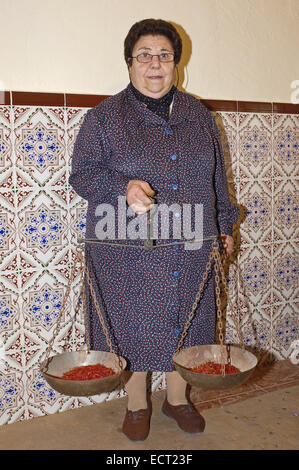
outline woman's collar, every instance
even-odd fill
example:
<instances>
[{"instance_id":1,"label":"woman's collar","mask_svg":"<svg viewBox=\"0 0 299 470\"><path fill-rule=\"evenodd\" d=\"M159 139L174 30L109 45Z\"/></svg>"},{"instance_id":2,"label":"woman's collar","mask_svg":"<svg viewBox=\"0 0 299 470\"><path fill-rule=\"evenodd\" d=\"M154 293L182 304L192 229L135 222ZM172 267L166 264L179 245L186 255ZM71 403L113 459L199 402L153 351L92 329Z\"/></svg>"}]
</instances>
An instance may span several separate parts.
<instances>
[{"instance_id":1,"label":"woman's collar","mask_svg":"<svg viewBox=\"0 0 299 470\"><path fill-rule=\"evenodd\" d=\"M180 123L185 120L190 121L195 121L199 119L198 103L192 99L191 101L189 95L176 89L173 94L172 107L171 113L168 122L167 122L147 109L145 105L136 98L129 83L125 91L127 97L129 106L127 108L126 118L131 121L134 120L139 124L142 122L149 124L157 123L158 124L164 123L166 125L175 125Z\"/></svg>"}]
</instances>

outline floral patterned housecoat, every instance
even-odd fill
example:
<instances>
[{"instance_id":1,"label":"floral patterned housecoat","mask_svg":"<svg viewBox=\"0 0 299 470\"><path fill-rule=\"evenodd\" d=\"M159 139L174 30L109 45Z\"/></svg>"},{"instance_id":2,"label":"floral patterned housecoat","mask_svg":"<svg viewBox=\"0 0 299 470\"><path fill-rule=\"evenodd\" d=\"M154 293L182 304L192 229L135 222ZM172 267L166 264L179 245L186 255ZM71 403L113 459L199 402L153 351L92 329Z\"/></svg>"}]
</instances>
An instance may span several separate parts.
<instances>
[{"instance_id":1,"label":"floral patterned housecoat","mask_svg":"<svg viewBox=\"0 0 299 470\"><path fill-rule=\"evenodd\" d=\"M75 143L71 173L69 181L77 193L88 201L86 238L96 238L95 227L100 218L95 215L96 207L103 203L112 204L117 212L119 196L125 196L127 183L132 179L147 181L156 192L156 203L170 206L175 203L203 204L203 237L221 234L232 234L232 225L237 221L239 210L229 200L224 162L218 133L213 116L201 102L186 93L175 91L171 115L168 122L155 114L138 101L129 86L125 90L107 99L87 112ZM173 371L172 358L194 301L210 251L212 242L203 242L201 249L186 250L182 244L148 250L137 248L102 246L90 243L86 245L86 256L101 307L115 351L127 359L129 369L133 371ZM183 346L188 347L199 344L212 344L215 340L215 296L214 275L207 282L201 301ZM109 350L92 301L88 291L89 332L92 350ZM126 240L125 243L143 244L142 240ZM170 213L170 227L176 213ZM157 245L168 241L158 239ZM115 239L118 236L116 219Z\"/></svg>"}]
</instances>

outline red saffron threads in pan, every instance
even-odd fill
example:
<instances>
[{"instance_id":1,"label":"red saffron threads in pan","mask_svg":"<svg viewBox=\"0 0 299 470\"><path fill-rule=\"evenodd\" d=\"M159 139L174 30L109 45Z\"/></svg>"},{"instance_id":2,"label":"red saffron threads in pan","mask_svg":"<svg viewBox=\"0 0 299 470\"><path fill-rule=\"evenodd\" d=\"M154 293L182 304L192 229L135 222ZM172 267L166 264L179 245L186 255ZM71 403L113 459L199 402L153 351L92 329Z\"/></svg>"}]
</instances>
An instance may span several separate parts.
<instances>
[{"instance_id":1,"label":"red saffron threads in pan","mask_svg":"<svg viewBox=\"0 0 299 470\"><path fill-rule=\"evenodd\" d=\"M215 375L219 375L222 373L221 368L221 364L212 362L206 362L192 368L191 369L192 371L197 372L204 374ZM231 374L240 373L240 370L234 366L229 364L225 364L225 374Z\"/></svg>"},{"instance_id":2,"label":"red saffron threads in pan","mask_svg":"<svg viewBox=\"0 0 299 470\"><path fill-rule=\"evenodd\" d=\"M100 364L96 364L94 365L89 365L76 367L64 373L62 377L63 379L72 380L90 380L94 379L107 377L116 374L112 369Z\"/></svg>"}]
</instances>

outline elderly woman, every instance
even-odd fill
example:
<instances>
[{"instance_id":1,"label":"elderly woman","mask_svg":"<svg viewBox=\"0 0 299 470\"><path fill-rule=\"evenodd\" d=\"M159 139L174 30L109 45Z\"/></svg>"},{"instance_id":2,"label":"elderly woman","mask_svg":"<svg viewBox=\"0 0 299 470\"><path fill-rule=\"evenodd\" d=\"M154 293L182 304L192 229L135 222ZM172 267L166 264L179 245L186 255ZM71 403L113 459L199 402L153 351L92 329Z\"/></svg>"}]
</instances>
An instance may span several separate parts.
<instances>
[{"instance_id":1,"label":"elderly woman","mask_svg":"<svg viewBox=\"0 0 299 470\"><path fill-rule=\"evenodd\" d=\"M126 197L125 204L141 217L146 217L155 196L156 203L168 205L201 204L203 208L203 238L218 236L226 255L230 255L233 247L232 228L238 217L238 208L230 203L220 140L213 116L199 100L175 88L176 67L181 57L182 42L177 30L169 23L161 20L147 19L134 24L125 39L124 49L130 82L125 89L87 112L75 144L70 182L77 193L88 201L86 238L95 238L98 219L96 209L100 204L109 203L117 210L120 196ZM180 428L191 433L203 432L205 424L204 419L186 397L186 383L173 368L172 357L194 301L211 248L211 242L206 241L197 249L188 249L181 243L159 248L159 244L174 240L157 240L157 248L152 250L95 244L89 244L87 250L89 264L113 345L127 361L126 384L128 403L122 430L130 440L144 440L149 432L152 406L147 393L147 371L162 371L166 372L167 396L162 407L163 413L175 420ZM210 274L183 347L215 343L215 294L214 277ZM89 334L92 349L109 350L93 303L89 298ZM171 225L178 214L174 213L170 221Z\"/></svg>"}]
</instances>

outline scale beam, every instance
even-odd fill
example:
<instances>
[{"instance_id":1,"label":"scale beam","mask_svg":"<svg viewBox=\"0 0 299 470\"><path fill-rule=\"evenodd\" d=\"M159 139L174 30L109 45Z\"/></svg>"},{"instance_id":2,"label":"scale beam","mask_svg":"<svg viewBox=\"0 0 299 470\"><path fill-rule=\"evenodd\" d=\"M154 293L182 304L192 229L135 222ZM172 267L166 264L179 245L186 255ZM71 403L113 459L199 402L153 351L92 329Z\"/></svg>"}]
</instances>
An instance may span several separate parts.
<instances>
[{"instance_id":1,"label":"scale beam","mask_svg":"<svg viewBox=\"0 0 299 470\"><path fill-rule=\"evenodd\" d=\"M112 241L106 241L100 240L96 238L83 238L79 237L77 240L79 244L84 243L89 243L101 245L117 246L134 248L143 249L149 250L158 248L165 247L182 244L191 243L197 243L209 241L213 241L220 237L217 236L211 236L200 239L188 240L176 241L168 243L155 244L156 240L150 239L145 239L143 245L136 245L128 243L117 243L125 239L109 239Z\"/></svg>"}]
</instances>

